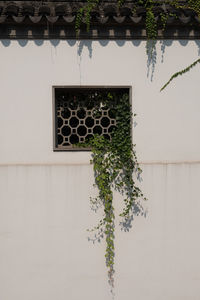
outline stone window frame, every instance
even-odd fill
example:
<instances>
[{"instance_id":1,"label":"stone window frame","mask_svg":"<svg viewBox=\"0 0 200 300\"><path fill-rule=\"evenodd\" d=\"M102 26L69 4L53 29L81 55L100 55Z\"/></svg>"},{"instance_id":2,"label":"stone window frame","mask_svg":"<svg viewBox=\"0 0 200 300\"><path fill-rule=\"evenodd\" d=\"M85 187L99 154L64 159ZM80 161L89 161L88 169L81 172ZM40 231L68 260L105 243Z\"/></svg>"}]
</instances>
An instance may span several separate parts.
<instances>
[{"instance_id":1,"label":"stone window frame","mask_svg":"<svg viewBox=\"0 0 200 300\"><path fill-rule=\"evenodd\" d=\"M129 102L132 106L132 86L128 85L83 85L85 86L79 85L56 85L52 86L52 99L53 123L53 151L55 152L82 151L91 151L91 149L90 148L80 147L75 147L71 146L65 147L58 147L57 144L57 132L56 134L57 129L56 104L56 100L55 93L56 89L67 89L71 90L76 89L83 89L81 90L87 89L91 89L95 90L95 89L99 90L103 89L112 90L116 90L127 89L127 91L129 95ZM132 118L131 120L131 137L132 135Z\"/></svg>"}]
</instances>

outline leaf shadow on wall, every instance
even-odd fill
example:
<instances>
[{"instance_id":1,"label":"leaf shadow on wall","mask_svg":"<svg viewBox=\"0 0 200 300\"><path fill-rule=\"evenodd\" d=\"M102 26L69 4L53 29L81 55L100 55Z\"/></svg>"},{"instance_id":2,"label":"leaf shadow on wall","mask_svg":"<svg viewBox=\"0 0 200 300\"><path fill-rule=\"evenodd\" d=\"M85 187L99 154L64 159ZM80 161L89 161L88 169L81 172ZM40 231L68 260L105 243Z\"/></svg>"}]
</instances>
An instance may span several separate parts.
<instances>
[{"instance_id":1,"label":"leaf shadow on wall","mask_svg":"<svg viewBox=\"0 0 200 300\"><path fill-rule=\"evenodd\" d=\"M198 52L198 56L200 56L200 40L195 40L196 46L197 44Z\"/></svg>"},{"instance_id":2,"label":"leaf shadow on wall","mask_svg":"<svg viewBox=\"0 0 200 300\"><path fill-rule=\"evenodd\" d=\"M146 47L147 57L147 77L150 77L150 80L153 81L154 77L155 67L156 69L157 57L157 49L156 47L159 41L160 44L161 56L161 63L164 63L164 57L166 53L166 48L171 46L174 42L179 42L179 43L182 47L186 47L188 45L189 41L188 39L178 40L174 41L176 40L168 39L170 40L164 39L166 40L160 40L151 41L153 40L147 41ZM200 56L200 40L196 40L194 41L197 47L197 55Z\"/></svg>"},{"instance_id":3,"label":"leaf shadow on wall","mask_svg":"<svg viewBox=\"0 0 200 300\"><path fill-rule=\"evenodd\" d=\"M92 50L93 52L92 47L92 40L80 40L78 44L78 48L77 52L79 56L81 56L83 51L83 48L86 47L88 49L89 57L92 58Z\"/></svg>"},{"instance_id":4,"label":"leaf shadow on wall","mask_svg":"<svg viewBox=\"0 0 200 300\"><path fill-rule=\"evenodd\" d=\"M146 43L147 64L147 78L150 78L151 81L153 81L156 67L157 59L157 48L158 42L160 42L161 58L161 63L164 63L164 57L166 49L166 47L172 46L173 40L147 40Z\"/></svg>"},{"instance_id":5,"label":"leaf shadow on wall","mask_svg":"<svg viewBox=\"0 0 200 300\"><path fill-rule=\"evenodd\" d=\"M121 228L121 231L128 232L133 226L132 224L136 217L142 216L142 217L146 218L148 213L148 209L143 206L144 199L142 198L140 198L133 202L132 208L131 210L128 218L124 217L124 219L123 217L119 224ZM142 173L142 171L140 171L136 170L136 178L139 183L141 183L143 180L141 175ZM133 124L134 128L137 126L137 122L135 120ZM132 192L131 188L130 187L130 192ZM123 194L122 195L123 197Z\"/></svg>"},{"instance_id":6,"label":"leaf shadow on wall","mask_svg":"<svg viewBox=\"0 0 200 300\"><path fill-rule=\"evenodd\" d=\"M124 218L120 223L121 231L128 232L133 226L132 224L136 217L142 216L142 217L146 218L148 213L148 212L143 206L141 202L141 200L137 201L136 200L133 204L132 209L128 218Z\"/></svg>"},{"instance_id":7,"label":"leaf shadow on wall","mask_svg":"<svg viewBox=\"0 0 200 300\"><path fill-rule=\"evenodd\" d=\"M164 57L166 49L166 47L168 47L172 45L173 40L160 40L161 52L161 63L164 63Z\"/></svg>"},{"instance_id":8,"label":"leaf shadow on wall","mask_svg":"<svg viewBox=\"0 0 200 300\"><path fill-rule=\"evenodd\" d=\"M147 40L146 45L147 63L147 75L148 79L150 76L150 80L153 81L153 80L155 69L157 58L156 41L157 40Z\"/></svg>"}]
</instances>

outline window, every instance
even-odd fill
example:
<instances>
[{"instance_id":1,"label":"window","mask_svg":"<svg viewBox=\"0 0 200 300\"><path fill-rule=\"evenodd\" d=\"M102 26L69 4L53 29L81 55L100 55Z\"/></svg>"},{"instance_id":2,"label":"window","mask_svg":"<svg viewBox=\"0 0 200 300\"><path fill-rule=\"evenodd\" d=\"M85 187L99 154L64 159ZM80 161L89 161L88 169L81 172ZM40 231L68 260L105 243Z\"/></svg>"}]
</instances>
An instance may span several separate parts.
<instances>
[{"instance_id":1,"label":"window","mask_svg":"<svg viewBox=\"0 0 200 300\"><path fill-rule=\"evenodd\" d=\"M78 143L83 143L94 136L94 134L103 135L105 138L110 140L112 136L112 131L117 127L116 112L116 103L124 93L129 93L129 88L125 87L120 88L112 87L53 87L54 98L54 150L90 150L76 145Z\"/></svg>"}]
</instances>

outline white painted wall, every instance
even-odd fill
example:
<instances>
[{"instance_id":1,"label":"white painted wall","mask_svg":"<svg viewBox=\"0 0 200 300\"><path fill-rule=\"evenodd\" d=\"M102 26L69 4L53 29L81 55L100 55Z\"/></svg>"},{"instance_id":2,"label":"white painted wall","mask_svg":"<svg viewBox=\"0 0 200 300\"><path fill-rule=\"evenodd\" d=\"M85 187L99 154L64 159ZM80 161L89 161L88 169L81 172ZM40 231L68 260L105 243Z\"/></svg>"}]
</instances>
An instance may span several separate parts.
<instances>
[{"instance_id":1,"label":"white painted wall","mask_svg":"<svg viewBox=\"0 0 200 300\"><path fill-rule=\"evenodd\" d=\"M85 299L108 300L112 298L108 288L104 260L104 242L93 244L88 242L86 229L96 223L98 217L89 210L89 196L94 193L92 168L89 164L90 153L84 152L53 152L52 105L52 85L130 85L133 89L133 109L138 115L133 133L134 141L137 145L137 152L144 171L142 187L149 200L143 205L148 215L135 217L131 232L122 232L116 220L116 300L200 300L200 241L199 237L200 219L199 185L200 169L200 133L199 66L181 78L177 78L164 92L160 93L159 89L169 78L171 74L193 62L199 55L200 41L166 41L157 43L157 54L155 68L152 79L152 69L148 70L144 41L23 41L11 41L1 40L0 45L0 85L1 89L0 132L1 147L0 152L0 300L76 300ZM115 196L117 211L120 211L119 196Z\"/></svg>"}]
</instances>

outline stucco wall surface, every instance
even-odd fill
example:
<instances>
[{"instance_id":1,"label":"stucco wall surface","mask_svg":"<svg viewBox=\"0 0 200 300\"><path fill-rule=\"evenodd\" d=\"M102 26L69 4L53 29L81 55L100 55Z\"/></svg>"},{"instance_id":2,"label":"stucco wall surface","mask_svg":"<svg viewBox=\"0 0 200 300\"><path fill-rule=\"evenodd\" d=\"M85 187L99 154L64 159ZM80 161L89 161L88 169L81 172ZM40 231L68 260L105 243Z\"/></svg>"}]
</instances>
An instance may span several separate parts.
<instances>
[{"instance_id":1,"label":"stucco wall surface","mask_svg":"<svg viewBox=\"0 0 200 300\"><path fill-rule=\"evenodd\" d=\"M167 90L161 93L160 88L169 79L170 75L188 65L197 58L200 45L200 41L171 41L157 42L157 55L152 56L155 63L148 65L145 46L146 41L84 41L80 42L70 41L25 41L2 41L0 45L1 57L0 55L1 108L0 112L1 128L0 135L2 147L1 148L0 163L88 163L88 153L53 153L52 104L52 86L59 85L132 85L133 103L133 109L138 115L136 120L138 124L134 131L134 138L137 144L138 156L141 162L174 161L193 161L200 160L199 124L199 113L200 103L198 98L199 84L199 67L195 68L188 74L175 80Z\"/></svg>"},{"instance_id":2,"label":"stucco wall surface","mask_svg":"<svg viewBox=\"0 0 200 300\"><path fill-rule=\"evenodd\" d=\"M149 200L141 203L142 208L134 218L128 232L119 225L120 219L116 219L115 300L200 300L200 241L199 237L200 217L199 185L200 171L200 131L199 71L199 67L194 68L186 75L176 79L166 90L160 93L160 88L169 78L172 73L185 67L199 56L200 41L157 41L157 53L152 55L153 60L149 63L145 51L145 41L61 41L57 40L45 41L15 41L1 40L0 45L0 84L1 88L0 133L1 144L0 153L0 300L78 300L82 299L111 300L104 259L105 242L89 242L87 229L96 224L102 213L96 214L90 210L89 197L97 192L93 187L93 172L89 162L90 152L53 152L52 103L52 86L83 85L124 85L132 87L132 97L133 109L138 115L134 121L133 138L137 146L137 154L143 170L143 180L139 184ZM116 214L122 209L119 195L115 194Z\"/></svg>"},{"instance_id":3,"label":"stucco wall surface","mask_svg":"<svg viewBox=\"0 0 200 300\"><path fill-rule=\"evenodd\" d=\"M95 225L101 216L101 210L97 215L90 210L89 196L95 193L91 188L93 181L92 170L90 166L6 166L0 168L0 299L9 300L43 300L68 299L77 300L82 299L93 300L112 299L107 282L107 277L104 259L105 245L104 241L93 243L87 239L94 237L85 230ZM142 204L144 212L135 217L129 232L124 232L119 224L120 220L116 218L116 266L115 291L117 300L137 299L142 300L150 299L155 300L199 300L200 290L200 268L199 213L200 209L199 192L200 165L184 165L144 165L143 188L149 200ZM120 212L119 198L115 198L116 213Z\"/></svg>"}]
</instances>

